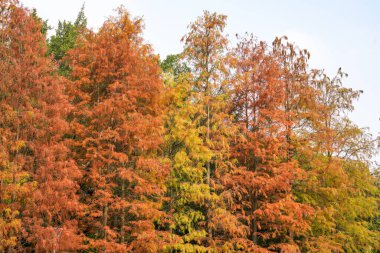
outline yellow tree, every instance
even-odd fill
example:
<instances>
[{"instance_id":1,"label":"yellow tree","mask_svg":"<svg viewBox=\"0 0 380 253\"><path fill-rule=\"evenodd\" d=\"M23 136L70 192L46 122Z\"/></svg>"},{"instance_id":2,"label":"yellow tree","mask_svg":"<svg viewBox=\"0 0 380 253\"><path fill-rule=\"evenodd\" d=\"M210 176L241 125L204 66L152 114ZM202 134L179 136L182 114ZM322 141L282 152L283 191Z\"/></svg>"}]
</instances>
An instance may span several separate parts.
<instances>
[{"instance_id":1,"label":"yellow tree","mask_svg":"<svg viewBox=\"0 0 380 253\"><path fill-rule=\"evenodd\" d=\"M168 252L176 251L183 252L207 252L207 248L205 244L205 239L207 235L207 230L205 226L207 205L210 198L209 186L204 179L205 172L204 166L210 158L211 159L212 154L209 148L205 146L202 137L202 129L198 127L197 115L202 108L201 105L193 104L191 100L193 96L190 74L188 71L176 73L176 70L181 63L177 57L173 63L170 55L162 64L165 70L166 98L167 107L165 121L165 127L166 131L165 138L164 153L170 162L171 166L171 174L167 183L169 200L166 206L168 214L172 217L171 230L174 237L171 244L167 248Z\"/></svg>"},{"instance_id":2,"label":"yellow tree","mask_svg":"<svg viewBox=\"0 0 380 253\"><path fill-rule=\"evenodd\" d=\"M314 116L310 123L308 128L303 130L300 134L307 141L307 145L297 148L298 160L307 173L307 178L295 186L295 192L300 200L313 206L316 210L316 215L312 222L312 232L305 241L305 250L312 252L357 252L378 250L379 246L378 234L371 229L371 220L375 217L378 204L376 202L376 189L369 168L369 159L375 150L374 141L367 131L356 126L348 119L347 112L353 110L353 101L358 98L361 92L342 86L342 79L347 75L339 69L337 75L332 78L328 77L322 70L312 70L310 84L315 90L315 101Z\"/></svg>"},{"instance_id":3,"label":"yellow tree","mask_svg":"<svg viewBox=\"0 0 380 253\"><path fill-rule=\"evenodd\" d=\"M210 196L206 208L206 217L208 237L208 244L211 245L215 244L222 245L231 238L239 234L237 226L239 222L226 211L226 203L227 199L223 197L224 188L222 184L222 178L231 166L229 156L229 136L233 135L233 130L230 117L227 110L227 102L229 89L227 59L227 52L228 40L224 34L224 30L226 23L226 16L205 11L203 15L194 22L189 25L190 31L181 39L184 43L184 49L182 56L189 68L191 73L191 96L188 101L199 110L194 115L192 120L196 122L203 144L210 152L210 156L202 165L205 170L205 182L209 188Z\"/></svg>"}]
</instances>

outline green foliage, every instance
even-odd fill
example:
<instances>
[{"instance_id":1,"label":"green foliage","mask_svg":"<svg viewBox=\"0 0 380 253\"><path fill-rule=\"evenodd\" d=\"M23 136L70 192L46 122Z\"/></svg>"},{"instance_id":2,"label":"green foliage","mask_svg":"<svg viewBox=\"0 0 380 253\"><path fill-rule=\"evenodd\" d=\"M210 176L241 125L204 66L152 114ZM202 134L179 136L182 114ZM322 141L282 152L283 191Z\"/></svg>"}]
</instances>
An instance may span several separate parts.
<instances>
[{"instance_id":1,"label":"green foliage","mask_svg":"<svg viewBox=\"0 0 380 253\"><path fill-rule=\"evenodd\" d=\"M190 68L187 66L185 62L181 62L180 55L178 54L171 54L173 55L168 55L164 60L160 62L160 65L162 69L165 73L172 73L175 78L179 76L181 74L190 72Z\"/></svg>"},{"instance_id":2,"label":"green foliage","mask_svg":"<svg viewBox=\"0 0 380 253\"><path fill-rule=\"evenodd\" d=\"M51 54L56 62L59 64L58 69L60 75L67 76L71 71L67 63L65 63L64 58L68 50L69 50L75 47L77 39L81 32L83 32L87 25L87 19L84 13L84 4L77 16L76 20L73 23L69 21L59 21L58 26L54 35L50 38L48 42L49 48L49 54Z\"/></svg>"},{"instance_id":3,"label":"green foliage","mask_svg":"<svg viewBox=\"0 0 380 253\"><path fill-rule=\"evenodd\" d=\"M33 8L31 14L34 19L39 23L41 24L41 33L46 36L47 36L48 31L52 29L52 27L48 24L48 20L44 20L38 16L37 11L35 8Z\"/></svg>"}]
</instances>

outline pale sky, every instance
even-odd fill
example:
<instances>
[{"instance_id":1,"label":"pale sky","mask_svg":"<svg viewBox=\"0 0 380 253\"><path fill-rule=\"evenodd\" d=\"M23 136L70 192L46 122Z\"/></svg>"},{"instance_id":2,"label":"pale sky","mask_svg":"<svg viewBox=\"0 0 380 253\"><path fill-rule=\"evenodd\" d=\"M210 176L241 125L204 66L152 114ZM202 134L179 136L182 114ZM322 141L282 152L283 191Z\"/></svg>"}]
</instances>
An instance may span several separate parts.
<instances>
[{"instance_id":1,"label":"pale sky","mask_svg":"<svg viewBox=\"0 0 380 253\"><path fill-rule=\"evenodd\" d=\"M88 19L89 28L99 28L105 19L112 14L114 9L122 4L130 11L133 16L142 16L145 21L144 37L163 58L168 54L179 53L182 48L180 41L181 37L187 32L187 25L201 15L204 10L214 11L228 15L226 32L233 38L236 33L242 34L246 32L253 33L258 39L270 42L277 36L287 35L290 41L294 42L302 48L307 48L311 53L310 65L314 68L323 68L332 76L340 66L349 76L345 81L343 85L364 91L359 101L355 103L356 110L352 115L353 121L361 127L370 127L372 133L377 136L380 131L380 79L377 75L380 70L380 1L374 0L312 0L308 1L300 0L268 0L264 1L260 0L154 0L87 0L85 4L85 12ZM48 19L51 26L56 27L58 20L74 20L83 2L79 0L20 0L26 7L35 7L39 15L44 19Z\"/></svg>"}]
</instances>

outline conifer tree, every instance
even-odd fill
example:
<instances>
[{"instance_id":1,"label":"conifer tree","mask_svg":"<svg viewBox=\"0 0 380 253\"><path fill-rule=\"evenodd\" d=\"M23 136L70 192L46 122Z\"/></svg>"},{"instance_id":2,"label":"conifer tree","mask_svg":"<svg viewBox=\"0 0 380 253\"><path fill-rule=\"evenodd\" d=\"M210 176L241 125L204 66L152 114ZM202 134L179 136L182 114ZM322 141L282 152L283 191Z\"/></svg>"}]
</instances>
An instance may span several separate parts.
<instances>
[{"instance_id":1,"label":"conifer tree","mask_svg":"<svg viewBox=\"0 0 380 253\"><path fill-rule=\"evenodd\" d=\"M205 210L208 241L208 245L215 247L226 247L230 239L239 235L240 231L239 223L236 218L227 211L228 205L228 198L224 193L223 178L232 166L229 156L229 136L233 135L233 130L227 106L228 94L230 87L228 77L229 73L227 63L228 63L227 52L228 41L224 31L226 23L226 16L205 11L203 15L194 22L189 25L190 32L182 38L184 45L183 58L190 69L192 76L191 84L192 94L191 101L198 111L193 119L196 123L199 129L203 144L210 152L210 156L203 165L205 169L205 182L209 188L210 196Z\"/></svg>"},{"instance_id":2,"label":"conifer tree","mask_svg":"<svg viewBox=\"0 0 380 253\"><path fill-rule=\"evenodd\" d=\"M243 38L233 52L236 71L234 81L231 110L235 117L234 121L241 133L233 138L232 154L238 161L239 167L230 174L227 183L231 191L234 201L234 208L237 215L249 229L245 237L240 240L240 247L247 251L264 251L299 252L298 241L310 227L306 218L311 214L312 209L306 205L296 203L292 194L292 183L300 177L301 172L295 160L289 159L287 149L287 127L289 122L283 106L286 98L286 85L281 78L282 72L281 64L274 54L270 52L265 42L257 42L251 37Z\"/></svg>"},{"instance_id":3,"label":"conifer tree","mask_svg":"<svg viewBox=\"0 0 380 253\"><path fill-rule=\"evenodd\" d=\"M87 19L84 12L84 5L83 5L74 22L68 21L58 21L58 27L56 30L54 35L50 37L48 41L49 49L49 54L51 54L58 65L59 74L64 76L68 76L70 69L67 63L63 59L69 50L75 47L77 39L87 26Z\"/></svg>"},{"instance_id":4,"label":"conifer tree","mask_svg":"<svg viewBox=\"0 0 380 253\"><path fill-rule=\"evenodd\" d=\"M310 126L310 122L315 118L315 100L316 92L310 83L310 76L308 70L308 61L310 57L310 53L305 49L300 49L294 44L289 42L286 36L280 38L276 37L272 44L272 52L279 62L281 70L281 79L284 84L284 101L283 108L287 122L285 126L286 127L287 159L291 159L297 157L297 148L304 145L303 140L297 133L306 129Z\"/></svg>"},{"instance_id":5,"label":"conifer tree","mask_svg":"<svg viewBox=\"0 0 380 253\"><path fill-rule=\"evenodd\" d=\"M116 15L107 19L98 31L88 30L83 6L74 22L59 22L55 35L47 40L48 23L37 15L37 11L24 8L17 0L0 0L0 252L137 252L146 253L203 252L380 252L380 179L371 162L377 151L376 140L367 129L354 124L349 115L362 92L343 86L346 75L340 68L332 79L322 70L308 69L309 52L298 48L285 37L277 38L270 45L251 36L239 37L237 46L229 51L229 38L224 34L227 16L206 11L189 26L189 31L182 39L184 51L160 61L142 37L143 23L142 18L134 18L121 6Z\"/></svg>"},{"instance_id":6,"label":"conifer tree","mask_svg":"<svg viewBox=\"0 0 380 253\"><path fill-rule=\"evenodd\" d=\"M172 234L175 235L171 244L166 247L167 252L179 251L180 252L206 252L205 239L207 236L207 230L204 224L206 220L206 212L205 212L210 195L209 188L204 179L205 171L204 166L211 157L212 153L204 144L202 137L202 130L198 127L197 115L203 108L199 105L193 103L194 92L192 88L191 75L187 66L182 62L178 56L168 56L161 64L164 71L166 94L166 101L167 105L165 125L166 129L164 151L165 155L169 160L171 164L171 174L167 183L168 187L168 194L169 199L166 205L169 214L172 218L171 227Z\"/></svg>"},{"instance_id":7,"label":"conifer tree","mask_svg":"<svg viewBox=\"0 0 380 253\"><path fill-rule=\"evenodd\" d=\"M82 199L86 207L84 217L81 222L89 242L89 249L112 252L157 252L162 246L162 241L159 237L160 232L155 230L155 224L162 215L161 206L164 190L163 183L167 174L167 169L157 157L158 149L162 141L162 114L161 95L163 86L160 76L157 57L153 55L151 47L143 42L141 35L142 29L142 19L132 19L126 10L119 8L118 15L107 20L98 32L87 31L78 43L78 47L70 51L68 59L70 63L72 84L69 89L74 110L69 118L71 126L71 134L76 160L84 174L81 183Z\"/></svg>"},{"instance_id":8,"label":"conifer tree","mask_svg":"<svg viewBox=\"0 0 380 253\"><path fill-rule=\"evenodd\" d=\"M70 108L63 93L65 80L57 76L54 71L54 67L46 56L47 47L44 36L41 32L41 22L35 19L32 13L23 8L15 1L3 0L1 4L1 54L0 67L2 72L1 81L1 129L2 133L1 150L1 212L2 218L5 222L2 231L5 241L1 243L4 250L11 252L15 250L19 252L33 249L37 251L78 250L81 238L76 220L80 207L76 193L78 186L75 181L80 175L75 163L69 157L69 151L62 139L68 126L64 119L65 115Z\"/></svg>"},{"instance_id":9,"label":"conifer tree","mask_svg":"<svg viewBox=\"0 0 380 253\"><path fill-rule=\"evenodd\" d=\"M369 160L375 151L373 138L367 133L365 129L361 129L352 123L347 116L347 112L353 110L353 101L357 99L361 92L343 86L342 81L346 74L339 69L337 75L333 78L329 78L322 70L311 70L311 84L316 91L315 100L314 118L307 131L303 131L303 138L309 141L306 146L298 149L300 163L307 173L306 180L295 186L295 191L300 200L313 206L317 210L316 215L312 223L312 234L305 239L306 250L313 252L327 251L338 252L349 252L372 251L378 250L379 245L378 232L371 230L372 220L375 216L378 204L375 199L377 195L373 179L370 175Z\"/></svg>"}]
</instances>

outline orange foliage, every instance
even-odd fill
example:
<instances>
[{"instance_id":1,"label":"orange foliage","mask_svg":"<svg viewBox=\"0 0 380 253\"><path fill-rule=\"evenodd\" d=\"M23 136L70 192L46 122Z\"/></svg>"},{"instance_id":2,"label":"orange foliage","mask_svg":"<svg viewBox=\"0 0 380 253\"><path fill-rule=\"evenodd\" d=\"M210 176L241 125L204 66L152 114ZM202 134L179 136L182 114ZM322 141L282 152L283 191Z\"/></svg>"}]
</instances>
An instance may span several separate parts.
<instances>
[{"instance_id":1,"label":"orange foliage","mask_svg":"<svg viewBox=\"0 0 380 253\"><path fill-rule=\"evenodd\" d=\"M163 214L159 211L163 193L163 182L168 170L156 157L158 148L161 143L162 125L162 107L160 103L162 86L156 57L152 53L150 47L142 42L141 33L142 27L140 18L132 20L125 10L119 8L119 16L108 19L98 33L87 31L79 41L79 46L69 52L68 60L72 69L72 83L68 88L74 108L70 116L71 134L75 157L84 174L81 184L83 201L86 205L82 224L85 228L85 234L90 238L90 247L116 252L125 252L129 250L146 252L150 246L146 244L146 240L158 240L153 222Z\"/></svg>"},{"instance_id":2,"label":"orange foliage","mask_svg":"<svg viewBox=\"0 0 380 253\"><path fill-rule=\"evenodd\" d=\"M10 189L13 196L8 208L17 209L22 213L23 231L24 238L30 243L30 247L43 251L60 250L75 250L80 248L81 238L77 225L76 216L80 209L79 198L76 194L78 187L76 181L81 175L73 161L69 156L69 151L62 138L68 127L65 117L70 107L64 94L65 80L54 73L54 67L46 56L47 48L44 37L41 33L41 24L26 10L18 5L16 1L4 1L0 2L2 26L0 33L1 40L0 47L2 58L0 62L1 80L1 115L1 129L3 140L1 144L2 158L2 166L6 166L13 175L13 182L8 181L6 173L1 179L6 188L11 185L16 188ZM20 237L20 230L13 226L13 237ZM12 242L8 249L14 248L16 244ZM19 242L16 249L21 250ZM21 218L17 214L14 219ZM2 198L2 203L8 202Z\"/></svg>"},{"instance_id":3,"label":"orange foliage","mask_svg":"<svg viewBox=\"0 0 380 253\"><path fill-rule=\"evenodd\" d=\"M255 244L268 249L285 248L280 245L290 245L295 249L299 249L295 242L297 237L304 234L310 227L305 218L311 214L312 209L306 205L300 204L295 202L291 192L293 181L299 179L302 173L296 162L288 158L287 151L287 128L292 124L284 108L286 91L284 82L281 78L282 70L281 66L274 55L270 53L265 42L256 43L252 37L243 39L235 50L232 63L236 68L231 109L235 117L235 123L240 129L241 134L233 139L232 155L237 158L240 166L231 173L226 179L226 183L232 193L235 203L231 206L238 216L250 228L247 237L248 248L250 239Z\"/></svg>"}]
</instances>

